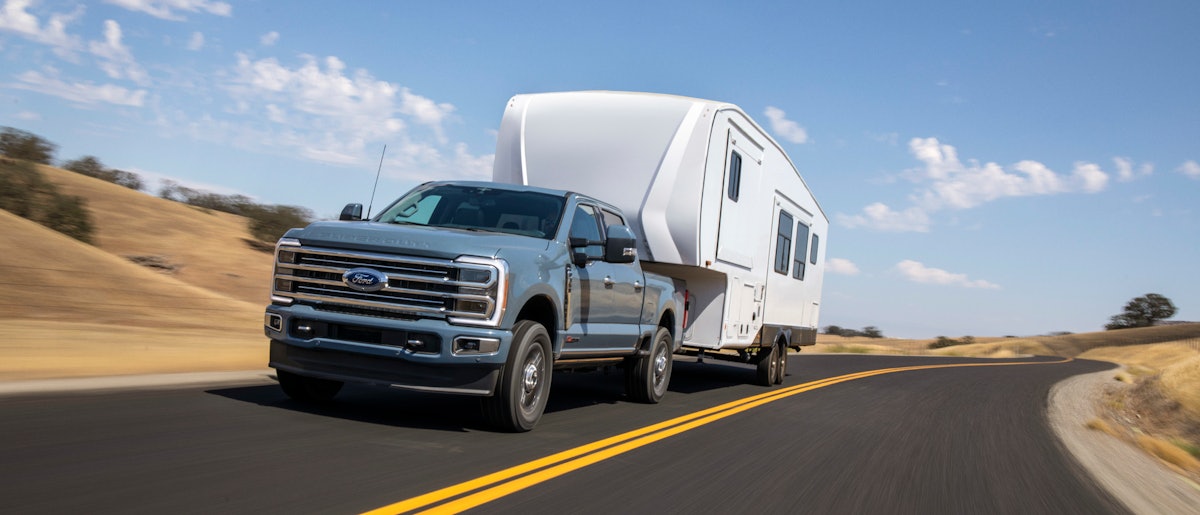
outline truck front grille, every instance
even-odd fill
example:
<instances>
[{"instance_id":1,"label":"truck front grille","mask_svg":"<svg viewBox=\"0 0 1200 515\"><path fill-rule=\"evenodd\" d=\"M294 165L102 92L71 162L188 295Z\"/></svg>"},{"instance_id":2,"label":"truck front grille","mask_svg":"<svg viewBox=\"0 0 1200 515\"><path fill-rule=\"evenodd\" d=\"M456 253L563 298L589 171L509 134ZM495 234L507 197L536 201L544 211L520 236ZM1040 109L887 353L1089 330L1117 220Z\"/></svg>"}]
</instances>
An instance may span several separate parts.
<instances>
[{"instance_id":1,"label":"truck front grille","mask_svg":"<svg viewBox=\"0 0 1200 515\"><path fill-rule=\"evenodd\" d=\"M444 318L454 323L477 325L494 325L498 323L502 307L506 267L502 261L480 258L462 258L451 261L301 246L298 241L285 239L277 245L273 291L273 297L288 299L296 303L310 305L316 309L390 318ZM370 291L351 287L345 277L347 272L367 270L376 278L387 277Z\"/></svg>"}]
</instances>

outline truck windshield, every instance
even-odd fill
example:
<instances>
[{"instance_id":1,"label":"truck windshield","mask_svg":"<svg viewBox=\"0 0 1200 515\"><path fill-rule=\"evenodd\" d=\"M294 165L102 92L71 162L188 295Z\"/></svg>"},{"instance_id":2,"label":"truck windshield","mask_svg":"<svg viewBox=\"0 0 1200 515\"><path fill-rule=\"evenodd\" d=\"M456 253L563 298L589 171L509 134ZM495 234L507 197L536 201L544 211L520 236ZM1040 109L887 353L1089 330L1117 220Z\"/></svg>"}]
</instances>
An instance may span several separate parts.
<instances>
[{"instance_id":1,"label":"truck windshield","mask_svg":"<svg viewBox=\"0 0 1200 515\"><path fill-rule=\"evenodd\" d=\"M377 222L407 224L509 233L548 239L553 237L559 225L565 200L563 197L537 192L516 191L496 188L445 184L434 184L415 189L394 203L376 218Z\"/></svg>"}]
</instances>

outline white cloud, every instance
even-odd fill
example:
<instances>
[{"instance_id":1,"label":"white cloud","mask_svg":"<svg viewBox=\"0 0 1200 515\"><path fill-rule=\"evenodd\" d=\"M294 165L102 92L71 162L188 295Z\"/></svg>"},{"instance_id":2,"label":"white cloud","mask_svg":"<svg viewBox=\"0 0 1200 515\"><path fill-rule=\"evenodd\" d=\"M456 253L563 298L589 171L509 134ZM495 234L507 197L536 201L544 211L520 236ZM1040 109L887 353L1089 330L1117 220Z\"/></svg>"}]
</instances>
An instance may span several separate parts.
<instances>
[{"instance_id":1,"label":"white cloud","mask_svg":"<svg viewBox=\"0 0 1200 515\"><path fill-rule=\"evenodd\" d=\"M131 90L111 84L105 84L97 85L90 82L67 83L55 77L49 77L35 71L28 71L17 76L19 82L12 86L19 88L50 95L85 104L107 103L111 104L136 107L141 107L144 103L147 92L143 90Z\"/></svg>"},{"instance_id":2,"label":"white cloud","mask_svg":"<svg viewBox=\"0 0 1200 515\"><path fill-rule=\"evenodd\" d=\"M857 215L836 215L837 219L841 225L851 228L864 227L887 232L928 232L930 223L927 213L919 207L911 207L898 213L882 203L876 202L865 207L862 213Z\"/></svg>"},{"instance_id":3,"label":"white cloud","mask_svg":"<svg viewBox=\"0 0 1200 515\"><path fill-rule=\"evenodd\" d=\"M275 31L270 32L265 34L260 37L260 43L265 46L271 46L275 45L278 41L280 37L279 33Z\"/></svg>"},{"instance_id":4,"label":"white cloud","mask_svg":"<svg viewBox=\"0 0 1200 515\"><path fill-rule=\"evenodd\" d=\"M1101 191L1106 187L1108 180L1108 175L1101 170L1098 165L1084 162L1079 162L1075 164L1072 176L1085 193L1095 193Z\"/></svg>"},{"instance_id":5,"label":"white cloud","mask_svg":"<svg viewBox=\"0 0 1200 515\"><path fill-rule=\"evenodd\" d=\"M1109 177L1098 165L1084 162L1076 163L1070 175L1060 175L1037 161L1023 160L1007 168L993 162L981 163L975 160L961 161L954 147L940 143L936 138L913 138L909 144L910 153L924 166L906 171L901 175L920 186L908 197L914 206L901 211L894 211L879 202L868 206L862 215L838 217L842 224L852 228L860 226L893 231L928 231L928 215L944 209L964 210L1006 197L1040 196L1075 192L1094 193L1103 190L1107 185Z\"/></svg>"},{"instance_id":6,"label":"white cloud","mask_svg":"<svg viewBox=\"0 0 1200 515\"><path fill-rule=\"evenodd\" d=\"M1153 165L1149 163L1144 163L1135 169L1133 161L1128 158L1122 157L1115 157L1113 160L1117 170L1117 179L1122 182L1126 182L1131 181L1140 176L1147 176L1153 174Z\"/></svg>"},{"instance_id":7,"label":"white cloud","mask_svg":"<svg viewBox=\"0 0 1200 515\"><path fill-rule=\"evenodd\" d=\"M352 70L338 57L319 58L302 54L299 65L291 66L272 58L254 59L245 54L238 54L236 63L228 74L225 86L232 99L228 113L241 118L237 123L209 120L192 131L199 137L209 139L219 138L237 145L255 145L257 150L271 149L323 162L350 165L367 165L378 158L378 150L384 143L389 146L382 172L391 177L423 181L438 178L487 179L491 174L492 155L473 156L464 143L449 144L443 127L457 109L451 104L437 102L401 86L374 78L367 70ZM428 132L410 130L417 126L428 128Z\"/></svg>"},{"instance_id":8,"label":"white cloud","mask_svg":"<svg viewBox=\"0 0 1200 515\"><path fill-rule=\"evenodd\" d=\"M841 258L832 258L827 261L826 268L830 273L853 276L854 275L858 275L860 271L856 264L855 264L849 260Z\"/></svg>"},{"instance_id":9,"label":"white cloud","mask_svg":"<svg viewBox=\"0 0 1200 515\"><path fill-rule=\"evenodd\" d=\"M203 33L196 31L198 32L193 32L191 36L187 45L187 49L193 51L199 51L204 47L205 43L205 37Z\"/></svg>"},{"instance_id":10,"label":"white cloud","mask_svg":"<svg viewBox=\"0 0 1200 515\"><path fill-rule=\"evenodd\" d=\"M146 84L146 72L134 59L128 47L122 43L122 31L119 24L112 20L105 20L104 25L105 40L101 41L93 41L89 43L89 51L101 59L100 67L110 78L117 79L125 78L141 85Z\"/></svg>"},{"instance_id":11,"label":"white cloud","mask_svg":"<svg viewBox=\"0 0 1200 515\"><path fill-rule=\"evenodd\" d=\"M55 53L61 57L69 58L82 46L79 37L66 34L66 26L82 16L85 8L81 5L68 13L59 13L51 14L48 22L43 27L37 17L26 10L33 4L33 0L7 0L0 10L0 31L12 32L32 41L53 47Z\"/></svg>"},{"instance_id":12,"label":"white cloud","mask_svg":"<svg viewBox=\"0 0 1200 515\"><path fill-rule=\"evenodd\" d=\"M1194 160L1188 160L1177 168L1176 171L1185 175L1191 178L1200 180L1200 163Z\"/></svg>"},{"instance_id":13,"label":"white cloud","mask_svg":"<svg viewBox=\"0 0 1200 515\"><path fill-rule=\"evenodd\" d=\"M786 118L786 113L778 108L769 105L765 110L765 114L770 121L771 129L777 136L786 141L797 144L802 144L808 141L807 131L795 122Z\"/></svg>"},{"instance_id":14,"label":"white cloud","mask_svg":"<svg viewBox=\"0 0 1200 515\"><path fill-rule=\"evenodd\" d=\"M224 2L208 0L105 0L106 2L132 11L145 13L160 19L175 21L181 21L187 19L179 11L194 13L205 13L220 16L229 17L232 13L232 8L230 4Z\"/></svg>"},{"instance_id":15,"label":"white cloud","mask_svg":"<svg viewBox=\"0 0 1200 515\"><path fill-rule=\"evenodd\" d=\"M971 280L964 274L951 273L941 269L928 267L919 262L911 260L903 260L894 267L905 277L912 282L964 287L968 288L999 289L999 285L983 280Z\"/></svg>"},{"instance_id":16,"label":"white cloud","mask_svg":"<svg viewBox=\"0 0 1200 515\"><path fill-rule=\"evenodd\" d=\"M417 122L432 128L440 142L445 143L445 139L442 123L455 109L453 105L445 103L439 104L427 98L414 94L407 88L401 88L401 98L400 112L415 118Z\"/></svg>"}]
</instances>

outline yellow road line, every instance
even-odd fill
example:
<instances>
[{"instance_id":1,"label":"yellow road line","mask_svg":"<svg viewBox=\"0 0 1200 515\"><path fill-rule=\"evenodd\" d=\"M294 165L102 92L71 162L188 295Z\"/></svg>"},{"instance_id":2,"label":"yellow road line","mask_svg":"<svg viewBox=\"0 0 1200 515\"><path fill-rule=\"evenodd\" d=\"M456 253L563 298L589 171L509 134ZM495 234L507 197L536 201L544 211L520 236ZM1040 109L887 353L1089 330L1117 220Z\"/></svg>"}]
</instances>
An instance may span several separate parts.
<instances>
[{"instance_id":1,"label":"yellow road line","mask_svg":"<svg viewBox=\"0 0 1200 515\"><path fill-rule=\"evenodd\" d=\"M956 367L1067 363L1071 357L1061 361L943 364L888 368L854 373L815 381L751 396L631 431L561 452L461 483L366 512L365 515L399 514L430 507L438 503L470 492L474 493L431 508L421 513L459 513L554 478L678 434L777 400L820 388L858 379L897 372Z\"/></svg>"}]
</instances>

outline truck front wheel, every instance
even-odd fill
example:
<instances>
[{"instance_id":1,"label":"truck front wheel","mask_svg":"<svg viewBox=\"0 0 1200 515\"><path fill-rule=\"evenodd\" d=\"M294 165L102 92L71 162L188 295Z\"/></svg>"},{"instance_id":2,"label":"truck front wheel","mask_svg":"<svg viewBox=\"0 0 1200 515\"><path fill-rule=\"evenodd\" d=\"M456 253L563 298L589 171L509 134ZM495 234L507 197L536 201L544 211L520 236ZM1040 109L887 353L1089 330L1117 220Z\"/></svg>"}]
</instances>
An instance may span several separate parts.
<instances>
[{"instance_id":1,"label":"truck front wheel","mask_svg":"<svg viewBox=\"0 0 1200 515\"><path fill-rule=\"evenodd\" d=\"M546 330L541 324L531 321L519 321L514 327L514 335L504 369L496 389L492 396L483 399L483 413L489 424L500 430L512 432L524 432L533 429L543 413L549 394L552 368L550 363L551 355L550 339Z\"/></svg>"},{"instance_id":2,"label":"truck front wheel","mask_svg":"<svg viewBox=\"0 0 1200 515\"><path fill-rule=\"evenodd\" d=\"M672 337L669 331L663 327L658 327L648 354L630 359L626 366L625 376L626 380L626 394L634 400L638 402L654 404L659 402L665 394L669 385L672 368Z\"/></svg>"},{"instance_id":3,"label":"truck front wheel","mask_svg":"<svg viewBox=\"0 0 1200 515\"><path fill-rule=\"evenodd\" d=\"M318 403L331 401L343 386L343 382L304 376L281 370L277 370L277 376L280 386L287 396L297 401Z\"/></svg>"}]
</instances>

